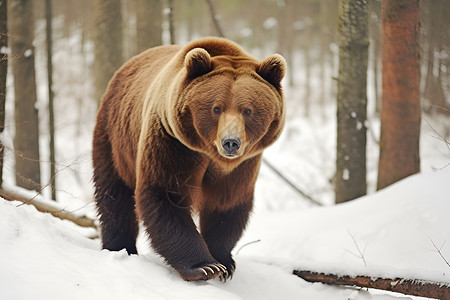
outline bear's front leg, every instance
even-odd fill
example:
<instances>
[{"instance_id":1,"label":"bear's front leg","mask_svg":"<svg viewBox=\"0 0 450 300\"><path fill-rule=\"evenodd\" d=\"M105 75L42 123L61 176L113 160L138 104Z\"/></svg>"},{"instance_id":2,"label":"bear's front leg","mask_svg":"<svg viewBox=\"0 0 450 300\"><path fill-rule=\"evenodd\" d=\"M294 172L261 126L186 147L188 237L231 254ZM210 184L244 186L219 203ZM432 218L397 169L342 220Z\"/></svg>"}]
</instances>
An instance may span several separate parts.
<instances>
[{"instance_id":1,"label":"bear's front leg","mask_svg":"<svg viewBox=\"0 0 450 300\"><path fill-rule=\"evenodd\" d=\"M150 238L153 247L180 275L183 279L188 281L199 280L207 280L212 279L218 276L227 276L227 268L216 260L210 253L206 244L202 237L198 232L192 219L190 210L187 206L177 205L176 197L182 197L177 195L172 195L168 196L166 187L153 187L139 188L135 194L138 214L143 223ZM182 202L181 198L178 201Z\"/></svg>"},{"instance_id":2,"label":"bear's front leg","mask_svg":"<svg viewBox=\"0 0 450 300\"><path fill-rule=\"evenodd\" d=\"M236 267L235 262L230 254L232 250L241 236L246 225L252 208L252 197L248 201L231 209L225 211L215 210L203 210L200 215L200 224L201 232L210 252L215 259L226 267L229 273L224 276L225 280L232 277Z\"/></svg>"}]
</instances>

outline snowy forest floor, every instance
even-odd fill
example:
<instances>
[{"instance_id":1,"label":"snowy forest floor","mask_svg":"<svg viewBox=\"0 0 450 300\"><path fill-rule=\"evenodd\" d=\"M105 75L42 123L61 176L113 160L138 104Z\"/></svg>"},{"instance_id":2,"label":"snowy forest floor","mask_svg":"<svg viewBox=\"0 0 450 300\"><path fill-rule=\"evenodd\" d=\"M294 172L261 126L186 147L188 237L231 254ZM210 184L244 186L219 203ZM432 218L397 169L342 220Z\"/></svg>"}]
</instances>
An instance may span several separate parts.
<instances>
[{"instance_id":1,"label":"snowy forest floor","mask_svg":"<svg viewBox=\"0 0 450 300\"><path fill-rule=\"evenodd\" d=\"M145 237L139 239L140 256L128 256L125 251L118 252L100 251L100 241L88 238L96 233L91 229L81 228L68 221L63 221L39 212L33 207L14 202L0 201L0 299L125 299L270 299L393 299L400 296L381 292L308 283L291 274L293 269L310 270L340 274L377 276L387 278L401 277L450 283L450 268L438 252L446 259L450 258L450 247L444 243L450 239L448 212L450 208L448 198L450 192L450 167L435 173L416 175L402 181L382 191L342 205L296 210L273 211L256 211L244 236L234 252L238 268L233 279L225 283L215 280L207 282L185 282L156 255L148 247ZM259 241L242 248L245 243Z\"/></svg>"}]
</instances>

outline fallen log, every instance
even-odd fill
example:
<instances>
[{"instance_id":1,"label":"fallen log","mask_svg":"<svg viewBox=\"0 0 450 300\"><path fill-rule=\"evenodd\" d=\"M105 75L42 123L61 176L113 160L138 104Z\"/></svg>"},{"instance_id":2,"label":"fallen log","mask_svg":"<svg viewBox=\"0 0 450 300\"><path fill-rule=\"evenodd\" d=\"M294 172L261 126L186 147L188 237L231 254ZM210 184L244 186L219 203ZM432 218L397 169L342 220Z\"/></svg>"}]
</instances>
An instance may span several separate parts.
<instances>
[{"instance_id":1,"label":"fallen log","mask_svg":"<svg viewBox=\"0 0 450 300\"><path fill-rule=\"evenodd\" d=\"M56 217L64 220L68 220L82 227L89 227L97 229L97 226L94 220L89 218L85 216L78 216L70 212L68 212L63 209L58 208L51 205L42 201L38 201L37 199L29 199L11 192L1 189L0 190L0 196L6 200L11 201L19 201L25 204L32 205L40 212L49 213Z\"/></svg>"},{"instance_id":2,"label":"fallen log","mask_svg":"<svg viewBox=\"0 0 450 300\"><path fill-rule=\"evenodd\" d=\"M379 278L374 278L366 276L357 276L353 277L345 275L341 276L333 274L329 274L306 271L294 270L294 274L309 282L318 282L336 285L355 286L360 287L377 289L405 294L407 295L438 299L450 299L450 283L441 283L419 280L414 280L398 278L393 279Z\"/></svg>"}]
</instances>

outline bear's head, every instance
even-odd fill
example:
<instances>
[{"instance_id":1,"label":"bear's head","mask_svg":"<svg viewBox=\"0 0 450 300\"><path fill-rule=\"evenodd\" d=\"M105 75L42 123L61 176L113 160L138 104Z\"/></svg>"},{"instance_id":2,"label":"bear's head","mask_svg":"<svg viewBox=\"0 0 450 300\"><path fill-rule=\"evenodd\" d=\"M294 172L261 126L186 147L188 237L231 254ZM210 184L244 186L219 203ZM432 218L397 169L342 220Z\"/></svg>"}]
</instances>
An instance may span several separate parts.
<instances>
[{"instance_id":1,"label":"bear's head","mask_svg":"<svg viewBox=\"0 0 450 300\"><path fill-rule=\"evenodd\" d=\"M283 57L277 54L271 56L260 62L238 49L231 55L221 48L221 52L203 48L195 48L187 52L184 61L184 79L178 101L178 132L181 136L182 141L190 148L208 155L216 164L224 170L231 170L245 160L259 154L276 140L280 134L284 124L285 114L285 108L281 85L281 81L285 73L286 63Z\"/></svg>"}]
</instances>

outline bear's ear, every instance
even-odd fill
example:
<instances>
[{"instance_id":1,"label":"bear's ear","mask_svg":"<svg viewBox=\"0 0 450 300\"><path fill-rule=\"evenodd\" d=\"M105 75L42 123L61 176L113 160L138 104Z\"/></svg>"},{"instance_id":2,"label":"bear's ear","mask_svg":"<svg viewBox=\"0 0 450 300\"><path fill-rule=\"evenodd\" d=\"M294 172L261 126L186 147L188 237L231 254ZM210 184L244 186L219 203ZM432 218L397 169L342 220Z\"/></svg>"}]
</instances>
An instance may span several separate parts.
<instances>
[{"instance_id":1,"label":"bear's ear","mask_svg":"<svg viewBox=\"0 0 450 300\"><path fill-rule=\"evenodd\" d=\"M205 49L199 48L194 48L187 53L184 61L184 65L187 71L187 75L189 79L193 79L209 72L212 70L211 59L210 55Z\"/></svg>"},{"instance_id":2,"label":"bear's ear","mask_svg":"<svg viewBox=\"0 0 450 300\"><path fill-rule=\"evenodd\" d=\"M276 88L279 89L281 85L281 81L285 75L286 67L286 61L280 54L275 54L268 57L263 61L261 63L257 68L257 73Z\"/></svg>"}]
</instances>

